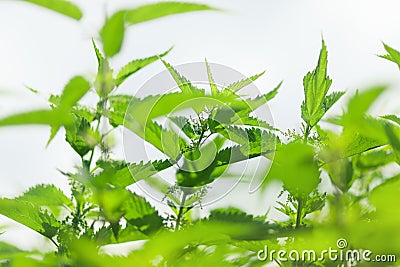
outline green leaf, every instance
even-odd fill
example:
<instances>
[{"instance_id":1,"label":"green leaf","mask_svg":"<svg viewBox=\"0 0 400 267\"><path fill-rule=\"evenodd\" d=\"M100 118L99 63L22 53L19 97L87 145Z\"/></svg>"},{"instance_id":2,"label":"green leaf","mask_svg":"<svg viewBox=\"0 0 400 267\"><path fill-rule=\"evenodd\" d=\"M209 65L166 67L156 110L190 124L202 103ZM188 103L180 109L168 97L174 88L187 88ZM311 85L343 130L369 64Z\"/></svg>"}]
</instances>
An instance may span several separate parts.
<instances>
[{"instance_id":1,"label":"green leaf","mask_svg":"<svg viewBox=\"0 0 400 267\"><path fill-rule=\"evenodd\" d=\"M343 158L345 159L340 159L336 161L326 164L325 167L327 170L330 178L333 184L339 188L342 192L347 192L351 186L353 181L353 167L352 162L347 158Z\"/></svg>"},{"instance_id":2,"label":"green leaf","mask_svg":"<svg viewBox=\"0 0 400 267\"><path fill-rule=\"evenodd\" d=\"M137 8L126 11L126 22L129 24L136 24L160 18L171 15L190 12L198 11L217 10L217 9L211 7L203 4L192 3L176 2L158 2L160 3L148 4L144 5Z\"/></svg>"},{"instance_id":3,"label":"green leaf","mask_svg":"<svg viewBox=\"0 0 400 267\"><path fill-rule=\"evenodd\" d=\"M148 235L160 229L163 225L163 219L158 213L156 209L150 205L145 198L132 193L131 193L130 197L124 204L122 208L124 213L124 217L130 225L134 226L138 230Z\"/></svg>"},{"instance_id":4,"label":"green leaf","mask_svg":"<svg viewBox=\"0 0 400 267\"><path fill-rule=\"evenodd\" d=\"M398 133L397 135L394 128L392 125L386 124L385 126L385 130L390 144L393 149L393 150L396 160L397 163L400 164L400 141Z\"/></svg>"},{"instance_id":5,"label":"green leaf","mask_svg":"<svg viewBox=\"0 0 400 267\"><path fill-rule=\"evenodd\" d=\"M35 204L30 202L16 199L8 199L4 198L0 200L0 214L1 214L19 223L24 225L41 234L48 238L52 238L57 234L59 226L60 226L54 215L45 210L43 210Z\"/></svg>"},{"instance_id":6,"label":"green leaf","mask_svg":"<svg viewBox=\"0 0 400 267\"><path fill-rule=\"evenodd\" d=\"M137 8L118 11L108 18L100 31L100 35L102 39L104 50L107 57L111 57L117 54L121 49L125 33L125 24L130 25L136 24L163 17L175 14L205 10L215 10L215 9L205 5L192 3L170 2L160 2L162 3L149 4L141 6Z\"/></svg>"},{"instance_id":7,"label":"green leaf","mask_svg":"<svg viewBox=\"0 0 400 267\"><path fill-rule=\"evenodd\" d=\"M62 207L67 208L72 208L73 204L71 200L59 189L53 185L49 185L41 184L31 188L27 191L21 196L17 197L16 200L24 201L32 203L37 206L42 207L49 207L54 214L58 214Z\"/></svg>"},{"instance_id":8,"label":"green leaf","mask_svg":"<svg viewBox=\"0 0 400 267\"><path fill-rule=\"evenodd\" d=\"M277 151L276 151L272 166L265 182L275 179L281 180L284 184L284 187L297 199L306 197L313 191L314 191L320 182L320 173L317 162L314 157L315 155L314 149L307 144L293 142L286 145L281 144L277 146Z\"/></svg>"},{"instance_id":9,"label":"green leaf","mask_svg":"<svg viewBox=\"0 0 400 267\"><path fill-rule=\"evenodd\" d=\"M161 54L141 59L137 59L132 61L128 63L124 66L121 69L118 73L115 79L116 81L116 85L118 86L122 84L127 78L141 69L146 66L156 61L160 58L165 56L172 50L172 46L170 49Z\"/></svg>"},{"instance_id":10,"label":"green leaf","mask_svg":"<svg viewBox=\"0 0 400 267\"><path fill-rule=\"evenodd\" d=\"M102 41L104 52L107 57L111 57L115 55L120 51L124 37L125 33L124 17L126 12L124 11L119 11L112 15L111 17L107 18L105 23L100 31L100 36Z\"/></svg>"},{"instance_id":11,"label":"green leaf","mask_svg":"<svg viewBox=\"0 0 400 267\"><path fill-rule=\"evenodd\" d=\"M172 166L171 162L168 160L157 160L155 161L151 161L146 163L142 162L138 163L129 163L117 161L98 161L96 165L103 169L103 171L93 178L93 183L97 188L101 188L107 186L105 185L110 185L122 187L126 187L139 181L145 179L149 178L155 174Z\"/></svg>"},{"instance_id":12,"label":"green leaf","mask_svg":"<svg viewBox=\"0 0 400 267\"><path fill-rule=\"evenodd\" d=\"M219 90L216 84L215 83L214 79L211 72L211 69L207 60L206 58L205 60L206 66L208 77L209 82L211 90L212 95L217 95L219 91Z\"/></svg>"},{"instance_id":13,"label":"green leaf","mask_svg":"<svg viewBox=\"0 0 400 267\"><path fill-rule=\"evenodd\" d=\"M394 122L400 126L400 117L399 117L395 115L384 115L386 116L382 116L382 118L389 120L393 122Z\"/></svg>"},{"instance_id":14,"label":"green leaf","mask_svg":"<svg viewBox=\"0 0 400 267\"><path fill-rule=\"evenodd\" d=\"M81 19L83 15L81 10L80 10L78 6L77 6L71 2L63 0L23 0L23 1L31 3L54 11L72 18L77 20Z\"/></svg>"},{"instance_id":15,"label":"green leaf","mask_svg":"<svg viewBox=\"0 0 400 267\"><path fill-rule=\"evenodd\" d=\"M115 81L113 77L113 69L110 68L109 62L101 53L93 39L92 40L93 46L94 48L98 63L98 69L95 82L94 81L94 86L98 95L102 98L107 97L112 90L114 89L115 85Z\"/></svg>"},{"instance_id":16,"label":"green leaf","mask_svg":"<svg viewBox=\"0 0 400 267\"><path fill-rule=\"evenodd\" d=\"M329 108L341 97L341 93L337 93L327 97L328 91L333 81L327 76L327 57L328 55L326 46L324 40L322 40L322 48L320 53L318 62L317 67L313 71L308 73L304 78L303 83L304 89L305 99L301 107L302 114L302 118L308 125L312 127L316 125L324 115Z\"/></svg>"},{"instance_id":17,"label":"green leaf","mask_svg":"<svg viewBox=\"0 0 400 267\"><path fill-rule=\"evenodd\" d=\"M75 76L68 82L63 91L61 95L59 108L62 109L66 109L68 110L75 105L76 105L79 100L89 91L91 86L89 82L84 78L81 76Z\"/></svg>"},{"instance_id":18,"label":"green leaf","mask_svg":"<svg viewBox=\"0 0 400 267\"><path fill-rule=\"evenodd\" d=\"M23 113L13 115L0 119L0 126L5 126L24 125L33 124L46 125L57 126L69 124L72 122L72 118L67 114L58 110L37 110L34 111Z\"/></svg>"},{"instance_id":19,"label":"green leaf","mask_svg":"<svg viewBox=\"0 0 400 267\"><path fill-rule=\"evenodd\" d=\"M75 115L74 124L65 127L66 133L66 140L77 153L82 157L92 150L95 146L99 144L101 140L101 136L99 132L94 130L86 119L79 117Z\"/></svg>"},{"instance_id":20,"label":"green leaf","mask_svg":"<svg viewBox=\"0 0 400 267\"><path fill-rule=\"evenodd\" d=\"M185 77L180 74L174 67L165 61L163 60L161 60L170 73L173 78L183 93L191 93L196 91L205 93L203 89L200 89L192 85L190 81Z\"/></svg>"},{"instance_id":21,"label":"green leaf","mask_svg":"<svg viewBox=\"0 0 400 267\"><path fill-rule=\"evenodd\" d=\"M264 75L265 71L255 75L248 78L243 79L239 81L233 83L229 85L223 89L223 92L227 92L228 94L234 92L236 92L251 84L256 80L263 75Z\"/></svg>"},{"instance_id":22,"label":"green leaf","mask_svg":"<svg viewBox=\"0 0 400 267\"><path fill-rule=\"evenodd\" d=\"M400 69L400 52L384 43L383 44L385 49L388 54L384 55L380 55L379 57L386 59L393 62L397 64Z\"/></svg>"}]
</instances>

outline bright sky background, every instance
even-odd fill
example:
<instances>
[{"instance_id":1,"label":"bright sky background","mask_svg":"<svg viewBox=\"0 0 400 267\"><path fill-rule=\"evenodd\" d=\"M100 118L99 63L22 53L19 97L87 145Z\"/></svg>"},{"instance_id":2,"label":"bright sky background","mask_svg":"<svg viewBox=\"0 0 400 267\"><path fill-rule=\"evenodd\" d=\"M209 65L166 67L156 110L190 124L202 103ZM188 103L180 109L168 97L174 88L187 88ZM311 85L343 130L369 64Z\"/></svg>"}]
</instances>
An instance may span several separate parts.
<instances>
[{"instance_id":1,"label":"bright sky background","mask_svg":"<svg viewBox=\"0 0 400 267\"><path fill-rule=\"evenodd\" d=\"M382 41L400 49L400 17L398 13L400 2L396 0L303 0L299 1L279 0L223 0L215 1L194 1L208 4L227 10L223 12L204 12L180 15L138 25L128 30L122 52L110 62L117 69L129 60L159 53L174 45L174 49L166 59L174 65L202 61L206 56L209 61L229 66L247 75L252 75L266 69L266 74L255 83L263 93L272 89L279 81L285 80L280 92L270 105L275 121L275 125L283 129L300 127L300 105L303 98L302 77L315 67L323 35L329 50L329 73L333 81L333 90L348 90L353 93L356 88L362 89L375 84L387 83L391 85L390 95L375 111L380 114L399 111L398 98L400 87L400 73L395 65L378 58L376 54L383 53ZM122 7L134 7L147 2L134 0L126 1L74 0L84 9L83 21L77 22L47 10L17 1L0 1L0 116L20 111L46 106L46 98L51 93L60 93L68 79L77 74L94 75L96 68L96 61L90 41L92 37L96 38L105 16ZM0 129L0 197L11 197L38 183L53 183L62 188L67 188L66 179L55 169L70 170L80 161L64 141L64 136L60 133L48 149L44 149L50 130L46 127L20 127ZM244 199L230 197L224 200L224 204L229 203L257 213L263 213L273 203L275 196L260 199L253 197ZM158 62L128 80L121 89L121 93L133 93L148 79L165 68ZM37 237L29 229L18 233L23 247L30 247L29 243L23 242L22 236L27 239ZM24 84L40 91L42 96L36 96L24 88ZM0 219L0 224L9 224L10 220ZM16 238L6 234L0 238L11 239ZM332 111L340 112L340 105ZM40 248L40 242L33 245Z\"/></svg>"}]
</instances>

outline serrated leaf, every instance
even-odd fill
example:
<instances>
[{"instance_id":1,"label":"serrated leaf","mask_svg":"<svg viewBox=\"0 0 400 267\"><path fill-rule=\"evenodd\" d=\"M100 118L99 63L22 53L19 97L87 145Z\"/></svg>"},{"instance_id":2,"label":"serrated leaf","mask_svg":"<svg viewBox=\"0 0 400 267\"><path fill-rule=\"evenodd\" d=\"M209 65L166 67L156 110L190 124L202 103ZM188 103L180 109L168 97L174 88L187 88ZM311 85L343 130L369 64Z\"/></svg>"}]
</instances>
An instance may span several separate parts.
<instances>
[{"instance_id":1,"label":"serrated leaf","mask_svg":"<svg viewBox=\"0 0 400 267\"><path fill-rule=\"evenodd\" d=\"M209 83L211 90L211 94L213 95L217 95L219 91L219 90L215 82L211 72L211 69L207 60L206 58L205 60L207 72Z\"/></svg>"},{"instance_id":2,"label":"serrated leaf","mask_svg":"<svg viewBox=\"0 0 400 267\"><path fill-rule=\"evenodd\" d=\"M101 173L94 177L93 184L99 188L103 187L107 185L111 185L123 187L126 187L132 184L141 180L149 178L155 174L172 166L171 162L167 160L157 160L144 163L145 162L135 163L130 163L114 161L105 161L107 162L100 161L96 164L104 170Z\"/></svg>"},{"instance_id":3,"label":"serrated leaf","mask_svg":"<svg viewBox=\"0 0 400 267\"><path fill-rule=\"evenodd\" d=\"M107 18L105 23L100 31L100 36L102 41L104 52L107 57L111 57L115 55L120 51L124 37L125 33L125 23L124 18L126 11L120 11L115 13L111 17Z\"/></svg>"},{"instance_id":4,"label":"serrated leaf","mask_svg":"<svg viewBox=\"0 0 400 267\"><path fill-rule=\"evenodd\" d=\"M29 189L20 196L15 199L17 200L29 202L41 207L47 207L51 209L54 214L58 214L62 207L68 208L72 208L73 204L71 200L59 189L53 185L49 185L41 184L33 187Z\"/></svg>"},{"instance_id":5,"label":"serrated leaf","mask_svg":"<svg viewBox=\"0 0 400 267\"><path fill-rule=\"evenodd\" d=\"M318 61L317 67L313 71L308 73L304 78L303 82L305 99L301 107L302 111L302 118L306 123L312 127L316 125L326 112L323 107L324 100L331 85L332 81L327 75L327 49L324 40L322 40L322 46Z\"/></svg>"},{"instance_id":6,"label":"serrated leaf","mask_svg":"<svg viewBox=\"0 0 400 267\"><path fill-rule=\"evenodd\" d=\"M145 58L133 60L128 63L124 66L120 70L115 78L116 82L116 86L118 86L122 84L126 79L144 67L150 64L167 55L172 49L172 46L170 49L161 54Z\"/></svg>"},{"instance_id":7,"label":"serrated leaf","mask_svg":"<svg viewBox=\"0 0 400 267\"><path fill-rule=\"evenodd\" d=\"M22 0L48 9L49 9L64 15L74 19L79 20L81 19L83 15L82 12L79 7L71 2L63 0Z\"/></svg>"},{"instance_id":8,"label":"serrated leaf","mask_svg":"<svg viewBox=\"0 0 400 267\"><path fill-rule=\"evenodd\" d=\"M400 69L400 52L395 49L384 43L383 44L385 49L388 54L384 55L380 55L379 57L386 59L393 62L397 64Z\"/></svg>"},{"instance_id":9,"label":"serrated leaf","mask_svg":"<svg viewBox=\"0 0 400 267\"><path fill-rule=\"evenodd\" d=\"M150 205L150 203L144 198L135 194L131 193L130 197L128 201L124 202L122 209L124 213L124 217L129 224L133 226L140 231L146 234L150 234L160 229L163 225L163 219L158 213L156 209Z\"/></svg>"},{"instance_id":10,"label":"serrated leaf","mask_svg":"<svg viewBox=\"0 0 400 267\"><path fill-rule=\"evenodd\" d=\"M399 117L395 115L386 115L384 116L380 116L383 118L391 121L394 122L400 126L400 117Z\"/></svg>"},{"instance_id":11,"label":"serrated leaf","mask_svg":"<svg viewBox=\"0 0 400 267\"><path fill-rule=\"evenodd\" d=\"M229 85L223 89L223 92L229 93L236 92L240 90L254 82L256 80L263 75L264 75L265 71L255 75L248 78L243 79L239 81L233 83Z\"/></svg>"},{"instance_id":12,"label":"serrated leaf","mask_svg":"<svg viewBox=\"0 0 400 267\"><path fill-rule=\"evenodd\" d=\"M1 214L19 223L24 225L41 234L49 238L51 238L56 235L59 227L59 223L54 216L54 215L45 210L40 209L40 207L30 202L14 199L8 199L4 198L0 200L0 214Z\"/></svg>"},{"instance_id":13,"label":"serrated leaf","mask_svg":"<svg viewBox=\"0 0 400 267\"><path fill-rule=\"evenodd\" d=\"M163 60L161 60L165 66L168 70L180 89L183 93L192 93L197 91L201 93L205 93L203 89L200 89L192 85L192 84L187 78L183 76L171 65L165 61Z\"/></svg>"},{"instance_id":14,"label":"serrated leaf","mask_svg":"<svg viewBox=\"0 0 400 267\"><path fill-rule=\"evenodd\" d=\"M101 137L100 133L94 130L86 119L79 117L75 115L74 124L69 126L65 126L66 134L66 140L77 153L82 157L94 148L101 141Z\"/></svg>"}]
</instances>

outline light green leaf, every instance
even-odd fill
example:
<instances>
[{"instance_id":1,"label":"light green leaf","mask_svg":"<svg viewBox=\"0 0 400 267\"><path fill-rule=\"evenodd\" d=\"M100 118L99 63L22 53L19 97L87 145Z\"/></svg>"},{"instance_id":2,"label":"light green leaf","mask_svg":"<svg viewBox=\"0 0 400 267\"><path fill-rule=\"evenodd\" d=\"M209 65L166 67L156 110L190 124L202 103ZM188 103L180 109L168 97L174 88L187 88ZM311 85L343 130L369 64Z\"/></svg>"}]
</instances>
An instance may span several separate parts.
<instances>
[{"instance_id":1,"label":"light green leaf","mask_svg":"<svg viewBox=\"0 0 400 267\"><path fill-rule=\"evenodd\" d=\"M217 10L217 9L211 7L203 4L192 3L178 2L162 2L158 3L155 3L144 5L134 9L127 10L125 21L129 24L136 24L152 20L171 15L190 12L198 11Z\"/></svg>"},{"instance_id":2,"label":"light green leaf","mask_svg":"<svg viewBox=\"0 0 400 267\"><path fill-rule=\"evenodd\" d=\"M115 55L120 51L125 33L125 23L124 21L125 11L119 11L114 14L109 18L108 18L100 31L100 35L103 45L104 52L107 57L111 57Z\"/></svg>"},{"instance_id":3,"label":"light green leaf","mask_svg":"<svg viewBox=\"0 0 400 267\"><path fill-rule=\"evenodd\" d=\"M76 105L79 100L89 91L91 86L89 82L84 78L81 76L76 76L71 79L67 84L64 89L61 95L59 108L62 109L66 109L68 110L75 105Z\"/></svg>"},{"instance_id":4,"label":"light green leaf","mask_svg":"<svg viewBox=\"0 0 400 267\"><path fill-rule=\"evenodd\" d=\"M328 55L326 46L324 40L322 40L322 48L320 53L317 67L313 71L308 73L304 78L303 82L305 98L301 108L302 112L302 119L311 127L315 126L324 115L327 109L325 103L325 110L324 107L324 103L329 101L325 99L332 82L332 81L327 75L327 57Z\"/></svg>"},{"instance_id":5,"label":"light green leaf","mask_svg":"<svg viewBox=\"0 0 400 267\"><path fill-rule=\"evenodd\" d=\"M229 93L236 92L251 84L256 80L263 75L264 75L265 71L255 75L248 78L243 79L239 81L233 83L229 85L223 89L223 92Z\"/></svg>"},{"instance_id":6,"label":"light green leaf","mask_svg":"<svg viewBox=\"0 0 400 267\"><path fill-rule=\"evenodd\" d=\"M400 126L400 117L399 117L395 115L384 115L386 116L382 116L382 118L389 120L396 123Z\"/></svg>"},{"instance_id":7,"label":"light green leaf","mask_svg":"<svg viewBox=\"0 0 400 267\"><path fill-rule=\"evenodd\" d=\"M172 50L172 46L170 49L161 54L141 59L137 59L132 61L128 63L124 66L121 69L118 73L115 79L116 81L116 85L118 86L122 84L129 76L135 73L144 67L156 61L160 58L165 56Z\"/></svg>"},{"instance_id":8,"label":"light green leaf","mask_svg":"<svg viewBox=\"0 0 400 267\"><path fill-rule=\"evenodd\" d=\"M390 144L393 150L394 154L396 158L396 161L399 165L400 163L400 141L399 136L400 135L396 134L395 129L392 125L388 124L385 125L385 130Z\"/></svg>"},{"instance_id":9,"label":"light green leaf","mask_svg":"<svg viewBox=\"0 0 400 267\"><path fill-rule=\"evenodd\" d=\"M57 234L59 226L60 226L54 215L45 210L40 209L40 207L30 202L16 199L8 199L4 198L0 200L0 214L1 214L19 223L24 225L41 234L48 238L52 238Z\"/></svg>"},{"instance_id":10,"label":"light green leaf","mask_svg":"<svg viewBox=\"0 0 400 267\"><path fill-rule=\"evenodd\" d=\"M205 60L206 66L208 77L209 83L211 90L212 95L217 95L219 91L219 90L216 84L215 83L214 79L211 72L211 69L207 60L206 58Z\"/></svg>"},{"instance_id":11,"label":"light green leaf","mask_svg":"<svg viewBox=\"0 0 400 267\"><path fill-rule=\"evenodd\" d=\"M98 95L102 98L107 97L112 90L114 89L115 85L115 81L113 77L113 71L110 67L109 61L104 57L96 45L96 44L92 38L93 48L94 46L94 48L98 63L98 69L96 77L94 84L94 86Z\"/></svg>"},{"instance_id":12,"label":"light green leaf","mask_svg":"<svg viewBox=\"0 0 400 267\"><path fill-rule=\"evenodd\" d=\"M49 185L41 184L31 188L27 191L21 196L16 198L16 200L24 201L32 203L37 206L42 207L47 207L51 209L54 214L58 214L62 208L72 208L73 204L71 200L59 189L53 185Z\"/></svg>"},{"instance_id":13,"label":"light green leaf","mask_svg":"<svg viewBox=\"0 0 400 267\"><path fill-rule=\"evenodd\" d=\"M72 122L72 118L67 114L58 110L37 110L34 111L23 113L8 116L0 119L0 127L4 126L25 125L32 124L46 125L57 126L69 124Z\"/></svg>"},{"instance_id":14,"label":"light green leaf","mask_svg":"<svg viewBox=\"0 0 400 267\"><path fill-rule=\"evenodd\" d=\"M316 189L321 180L320 177L320 173L317 162L314 158L315 154L314 149L308 145L301 143L291 142L293 143L277 145L277 148L271 169L267 176L266 183L272 179L276 179L280 180L284 183L284 187L297 199L302 198L309 195L312 191Z\"/></svg>"},{"instance_id":15,"label":"light green leaf","mask_svg":"<svg viewBox=\"0 0 400 267\"><path fill-rule=\"evenodd\" d=\"M183 93L191 93L195 91L204 92L204 90L202 89L200 89L192 85L192 84L187 78L183 76L171 65L165 61L163 60L161 60L170 73L173 78Z\"/></svg>"},{"instance_id":16,"label":"light green leaf","mask_svg":"<svg viewBox=\"0 0 400 267\"><path fill-rule=\"evenodd\" d=\"M393 62L397 64L400 69L400 52L384 43L383 44L385 49L388 54L384 55L380 55L379 57L386 59Z\"/></svg>"},{"instance_id":17,"label":"light green leaf","mask_svg":"<svg viewBox=\"0 0 400 267\"><path fill-rule=\"evenodd\" d=\"M77 6L71 2L63 0L23 0L23 1L31 3L54 11L72 18L77 20L81 19L83 15L81 10L80 10L78 6Z\"/></svg>"}]
</instances>

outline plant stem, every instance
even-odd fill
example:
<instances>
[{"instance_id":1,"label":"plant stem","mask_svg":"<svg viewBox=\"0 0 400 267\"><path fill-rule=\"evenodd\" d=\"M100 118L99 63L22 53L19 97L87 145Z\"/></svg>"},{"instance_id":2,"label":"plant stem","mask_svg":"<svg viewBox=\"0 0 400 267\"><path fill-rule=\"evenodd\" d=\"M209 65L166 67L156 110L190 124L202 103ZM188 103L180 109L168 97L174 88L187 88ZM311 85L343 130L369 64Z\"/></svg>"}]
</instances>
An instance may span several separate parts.
<instances>
[{"instance_id":1,"label":"plant stem","mask_svg":"<svg viewBox=\"0 0 400 267\"><path fill-rule=\"evenodd\" d=\"M308 142L307 141L312 128L309 124L307 124L304 134L304 143Z\"/></svg>"},{"instance_id":2,"label":"plant stem","mask_svg":"<svg viewBox=\"0 0 400 267\"><path fill-rule=\"evenodd\" d=\"M301 225L301 220L303 205L303 200L300 198L297 200L298 204L296 218L296 223L295 228L298 229Z\"/></svg>"},{"instance_id":3,"label":"plant stem","mask_svg":"<svg viewBox=\"0 0 400 267\"><path fill-rule=\"evenodd\" d=\"M184 191L182 194L182 196L180 206L177 218L175 227L175 231L177 231L179 229L179 225L180 225L183 214L184 207L186 200L187 195Z\"/></svg>"}]
</instances>

